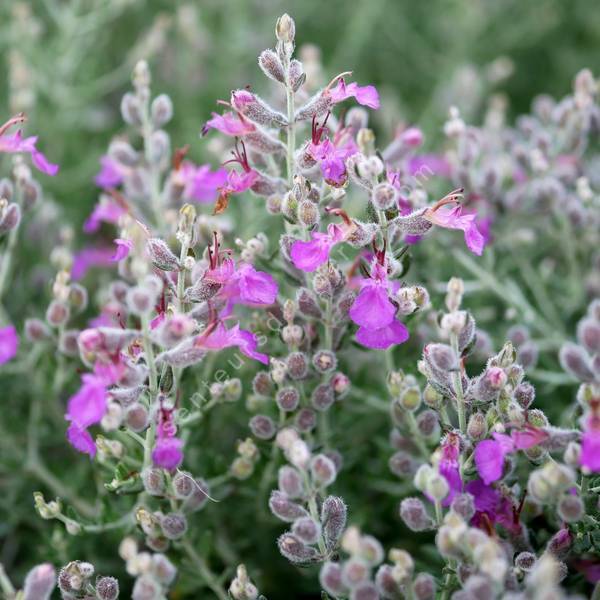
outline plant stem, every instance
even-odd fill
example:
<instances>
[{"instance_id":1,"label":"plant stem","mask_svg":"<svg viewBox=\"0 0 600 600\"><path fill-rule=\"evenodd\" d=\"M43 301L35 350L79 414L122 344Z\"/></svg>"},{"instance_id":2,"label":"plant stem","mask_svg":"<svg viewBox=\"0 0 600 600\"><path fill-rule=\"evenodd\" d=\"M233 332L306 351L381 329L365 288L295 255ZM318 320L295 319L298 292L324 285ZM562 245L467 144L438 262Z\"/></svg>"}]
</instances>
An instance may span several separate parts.
<instances>
[{"instance_id":1,"label":"plant stem","mask_svg":"<svg viewBox=\"0 0 600 600\"><path fill-rule=\"evenodd\" d=\"M16 592L10 580L7 575L3 565L0 562L0 589L2 589L3 595L8 598L12 598L15 596Z\"/></svg>"},{"instance_id":2,"label":"plant stem","mask_svg":"<svg viewBox=\"0 0 600 600\"><path fill-rule=\"evenodd\" d=\"M465 407L460 368L460 358L458 344L458 337L456 333L452 332L450 336L451 345L458 360L458 366L456 370L452 372L452 377L454 390L456 397L456 405L459 423L459 428L462 433L466 433L466 426Z\"/></svg>"},{"instance_id":3,"label":"plant stem","mask_svg":"<svg viewBox=\"0 0 600 600\"><path fill-rule=\"evenodd\" d=\"M149 377L150 405L155 402L158 389L158 381L154 353L150 336L148 318L145 314L142 319L143 346L147 364L150 372ZM146 431L144 448L143 469L147 468L151 463L151 455L155 437L155 425L153 421Z\"/></svg>"},{"instance_id":4,"label":"plant stem","mask_svg":"<svg viewBox=\"0 0 600 600\"><path fill-rule=\"evenodd\" d=\"M207 586L209 587L219 600L228 600L228 596L225 592L220 584L216 575L211 570L204 558L197 553L189 540L184 540L181 545L194 565L197 569Z\"/></svg>"},{"instance_id":5,"label":"plant stem","mask_svg":"<svg viewBox=\"0 0 600 600\"><path fill-rule=\"evenodd\" d=\"M289 73L289 58L285 67L285 83L286 91L287 113L288 124L287 133L287 145L286 162L288 183L291 187L293 183L294 171L295 136L294 114L295 112L294 99L294 92L291 85Z\"/></svg>"},{"instance_id":6,"label":"plant stem","mask_svg":"<svg viewBox=\"0 0 600 600\"><path fill-rule=\"evenodd\" d=\"M17 242L18 236L19 226L12 228L9 234L7 244L2 258L2 262L0 266L0 303L2 300L4 292L9 276L11 270L13 254Z\"/></svg>"}]
</instances>

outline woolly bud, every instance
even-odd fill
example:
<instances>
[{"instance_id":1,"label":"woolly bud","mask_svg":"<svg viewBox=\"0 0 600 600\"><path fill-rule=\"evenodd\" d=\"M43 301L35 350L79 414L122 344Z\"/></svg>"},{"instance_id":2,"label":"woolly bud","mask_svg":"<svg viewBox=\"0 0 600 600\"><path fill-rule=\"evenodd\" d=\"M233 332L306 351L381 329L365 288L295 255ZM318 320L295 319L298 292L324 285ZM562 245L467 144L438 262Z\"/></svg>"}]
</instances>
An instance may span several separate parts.
<instances>
[{"instance_id":1,"label":"woolly bud","mask_svg":"<svg viewBox=\"0 0 600 600\"><path fill-rule=\"evenodd\" d=\"M48 563L44 563L37 566L29 571L25 579L22 600L47 600L49 599L56 584L56 572L53 566Z\"/></svg>"},{"instance_id":2,"label":"woolly bud","mask_svg":"<svg viewBox=\"0 0 600 600\"><path fill-rule=\"evenodd\" d=\"M455 371L458 367L458 359L453 349L449 346L445 344L438 344L429 344L426 348L428 358L431 363L432 367L438 371L443 372Z\"/></svg>"},{"instance_id":3,"label":"woolly bud","mask_svg":"<svg viewBox=\"0 0 600 600\"><path fill-rule=\"evenodd\" d=\"M179 499L186 499L194 492L195 483L190 473L178 471L173 478L171 483L175 496Z\"/></svg>"},{"instance_id":4,"label":"woolly bud","mask_svg":"<svg viewBox=\"0 0 600 600\"><path fill-rule=\"evenodd\" d=\"M529 369L533 368L537 364L538 356L539 352L538 347L533 341L528 341L518 348L517 355L517 359L521 366L525 369Z\"/></svg>"},{"instance_id":5,"label":"woolly bud","mask_svg":"<svg viewBox=\"0 0 600 600\"><path fill-rule=\"evenodd\" d=\"M576 468L580 464L581 452L581 445L573 441L569 442L565 450L563 457L564 462L571 467Z\"/></svg>"},{"instance_id":6,"label":"woolly bud","mask_svg":"<svg viewBox=\"0 0 600 600\"><path fill-rule=\"evenodd\" d=\"M520 553L516 556L514 560L515 568L519 569L524 572L530 572L534 566L537 559L534 553L526 551Z\"/></svg>"},{"instance_id":7,"label":"woolly bud","mask_svg":"<svg viewBox=\"0 0 600 600\"><path fill-rule=\"evenodd\" d=\"M257 438L266 440L271 438L275 435L276 429L275 424L271 418L265 415L256 415L249 421L249 426L252 432Z\"/></svg>"},{"instance_id":8,"label":"woolly bud","mask_svg":"<svg viewBox=\"0 0 600 600\"><path fill-rule=\"evenodd\" d=\"M0 236L18 227L21 219L21 211L19 205L13 203L9 204L6 208L2 208L2 203L5 200L0 200Z\"/></svg>"},{"instance_id":9,"label":"woolly bud","mask_svg":"<svg viewBox=\"0 0 600 600\"><path fill-rule=\"evenodd\" d=\"M295 380L302 379L308 374L308 358L303 352L294 352L289 354L286 361L287 371L290 377Z\"/></svg>"},{"instance_id":10,"label":"woolly bud","mask_svg":"<svg viewBox=\"0 0 600 600\"><path fill-rule=\"evenodd\" d=\"M425 410L418 415L416 422L419 433L430 440L439 438L440 434L440 427L437 413L432 410Z\"/></svg>"},{"instance_id":11,"label":"woolly bud","mask_svg":"<svg viewBox=\"0 0 600 600\"><path fill-rule=\"evenodd\" d=\"M34 343L50 339L52 334L47 325L42 320L35 318L25 320L25 333L26 337L29 341Z\"/></svg>"},{"instance_id":12,"label":"woolly bud","mask_svg":"<svg viewBox=\"0 0 600 600\"><path fill-rule=\"evenodd\" d=\"M54 327L59 327L65 325L69 319L70 315L70 310L68 305L58 300L53 300L49 305L46 312L46 319L49 324Z\"/></svg>"},{"instance_id":13,"label":"woolly bud","mask_svg":"<svg viewBox=\"0 0 600 600\"><path fill-rule=\"evenodd\" d=\"M277 21L275 30L277 39L282 42L287 43L293 43L295 39L295 23L292 17L291 17L285 12Z\"/></svg>"},{"instance_id":14,"label":"woolly bud","mask_svg":"<svg viewBox=\"0 0 600 600\"><path fill-rule=\"evenodd\" d=\"M272 381L268 372L264 371L259 371L256 375L253 380L253 389L254 393L264 397L268 397L271 393L273 389Z\"/></svg>"},{"instance_id":15,"label":"woolly bud","mask_svg":"<svg viewBox=\"0 0 600 600\"><path fill-rule=\"evenodd\" d=\"M451 504L451 508L467 522L472 518L475 513L475 508L474 497L468 493L462 493L455 496Z\"/></svg>"},{"instance_id":16,"label":"woolly bud","mask_svg":"<svg viewBox=\"0 0 600 600\"><path fill-rule=\"evenodd\" d=\"M155 165L159 165L169 157L170 151L170 139L167 133L161 129L151 134L148 144L148 150L147 152L149 161Z\"/></svg>"},{"instance_id":17,"label":"woolly bud","mask_svg":"<svg viewBox=\"0 0 600 600\"><path fill-rule=\"evenodd\" d=\"M229 588L229 595L235 600L255 600L258 596L258 590L250 580L244 565L240 565L237 567L236 576Z\"/></svg>"},{"instance_id":18,"label":"woolly bud","mask_svg":"<svg viewBox=\"0 0 600 600\"><path fill-rule=\"evenodd\" d=\"M319 306L317 299L311 291L305 288L300 288L297 293L296 300L298 306L298 310L304 315L309 317L313 317L318 319L322 317L322 312Z\"/></svg>"},{"instance_id":19,"label":"woolly bud","mask_svg":"<svg viewBox=\"0 0 600 600\"><path fill-rule=\"evenodd\" d=\"M568 523L579 521L584 514L584 506L580 497L572 494L566 494L560 500L557 507L558 514L562 520Z\"/></svg>"},{"instance_id":20,"label":"woolly bud","mask_svg":"<svg viewBox=\"0 0 600 600\"><path fill-rule=\"evenodd\" d=\"M171 98L165 94L161 94L154 99L151 105L151 114L152 122L155 128L161 128L171 120L173 115L173 104Z\"/></svg>"},{"instance_id":21,"label":"woolly bud","mask_svg":"<svg viewBox=\"0 0 600 600\"><path fill-rule=\"evenodd\" d=\"M311 397L311 403L314 408L319 411L325 411L329 409L335 400L333 390L329 383L321 383L313 391Z\"/></svg>"},{"instance_id":22,"label":"woolly bud","mask_svg":"<svg viewBox=\"0 0 600 600\"><path fill-rule=\"evenodd\" d=\"M306 200L301 202L298 206L297 211L297 217L300 224L307 228L313 227L319 223L320 219L320 213L317 205L311 201Z\"/></svg>"},{"instance_id":23,"label":"woolly bud","mask_svg":"<svg viewBox=\"0 0 600 600\"><path fill-rule=\"evenodd\" d=\"M292 59L289 64L288 73L289 82L294 92L297 92L306 81L306 75L304 72L302 63L296 59Z\"/></svg>"},{"instance_id":24,"label":"woolly bud","mask_svg":"<svg viewBox=\"0 0 600 600\"><path fill-rule=\"evenodd\" d=\"M521 408L526 409L530 407L533 402L535 398L535 388L531 384L527 382L523 382L516 387L514 391L514 397L517 402Z\"/></svg>"},{"instance_id":25,"label":"woolly bud","mask_svg":"<svg viewBox=\"0 0 600 600\"><path fill-rule=\"evenodd\" d=\"M293 563L307 563L316 562L319 556L317 550L314 548L305 544L302 540L295 535L290 533L285 533L277 539L278 548L283 556Z\"/></svg>"},{"instance_id":26,"label":"woolly bud","mask_svg":"<svg viewBox=\"0 0 600 600\"><path fill-rule=\"evenodd\" d=\"M123 120L127 123L141 128L142 123L141 110L138 98L132 93L128 92L122 98L120 107Z\"/></svg>"},{"instance_id":27,"label":"woolly bud","mask_svg":"<svg viewBox=\"0 0 600 600\"><path fill-rule=\"evenodd\" d=\"M409 529L416 532L430 530L434 524L433 520L427 512L424 504L419 498L413 497L402 499L400 506L400 516Z\"/></svg>"},{"instance_id":28,"label":"woolly bud","mask_svg":"<svg viewBox=\"0 0 600 600\"><path fill-rule=\"evenodd\" d=\"M308 515L307 511L300 505L290 500L285 494L276 490L271 493L269 500L269 507L273 514L283 521L292 522L301 517L309 516Z\"/></svg>"},{"instance_id":29,"label":"woolly bud","mask_svg":"<svg viewBox=\"0 0 600 600\"><path fill-rule=\"evenodd\" d=\"M150 238L147 242L147 250L153 265L159 269L165 271L174 271L180 269L179 260L164 241L158 238Z\"/></svg>"},{"instance_id":30,"label":"woolly bud","mask_svg":"<svg viewBox=\"0 0 600 600\"><path fill-rule=\"evenodd\" d=\"M127 308L132 314L140 316L149 314L153 310L156 298L155 294L145 286L134 286L128 290L127 297Z\"/></svg>"},{"instance_id":31,"label":"woolly bud","mask_svg":"<svg viewBox=\"0 0 600 600\"><path fill-rule=\"evenodd\" d=\"M480 412L475 412L477 413L473 413L469 419L467 427L467 434L469 438L476 441L481 440L486 437L487 433L487 424L486 419L484 414Z\"/></svg>"},{"instance_id":32,"label":"woolly bud","mask_svg":"<svg viewBox=\"0 0 600 600\"><path fill-rule=\"evenodd\" d=\"M332 371L336 368L337 364L337 360L336 355L332 352L328 350L318 350L314 355L312 361L313 365L318 372L323 374L328 373Z\"/></svg>"},{"instance_id":33,"label":"woolly bud","mask_svg":"<svg viewBox=\"0 0 600 600\"><path fill-rule=\"evenodd\" d=\"M150 467L141 472L141 478L145 491L152 496L160 496L164 495L166 488L166 483L162 469L154 468Z\"/></svg>"},{"instance_id":34,"label":"woolly bud","mask_svg":"<svg viewBox=\"0 0 600 600\"><path fill-rule=\"evenodd\" d=\"M432 228L432 223L423 216L424 212L422 209L406 215L401 215L394 218L389 224L397 231L402 234L409 235L422 235Z\"/></svg>"},{"instance_id":35,"label":"woolly bud","mask_svg":"<svg viewBox=\"0 0 600 600\"><path fill-rule=\"evenodd\" d=\"M341 596L344 592L344 585L342 582L342 570L339 563L330 562L326 562L322 567L319 574L319 581L322 588L328 593L333 596Z\"/></svg>"},{"instance_id":36,"label":"woolly bud","mask_svg":"<svg viewBox=\"0 0 600 600\"><path fill-rule=\"evenodd\" d=\"M333 375L330 381L331 386L333 390L336 399L342 399L346 395L350 388L351 384L349 377L343 373L338 372Z\"/></svg>"},{"instance_id":37,"label":"woolly bud","mask_svg":"<svg viewBox=\"0 0 600 600\"><path fill-rule=\"evenodd\" d=\"M320 524L316 522L310 517L302 517L293 522L292 531L299 539L308 544L313 544L317 542L321 534L321 529Z\"/></svg>"},{"instance_id":38,"label":"woolly bud","mask_svg":"<svg viewBox=\"0 0 600 600\"><path fill-rule=\"evenodd\" d=\"M436 583L434 578L428 573L422 572L417 575L414 580L412 586L413 592L416 600L432 600L435 598L436 590Z\"/></svg>"},{"instance_id":39,"label":"woolly bud","mask_svg":"<svg viewBox=\"0 0 600 600\"><path fill-rule=\"evenodd\" d=\"M152 577L149 575L145 574L136 578L132 593L131 600L158 600L164 595L160 584Z\"/></svg>"},{"instance_id":40,"label":"woolly bud","mask_svg":"<svg viewBox=\"0 0 600 600\"><path fill-rule=\"evenodd\" d=\"M296 428L301 432L308 432L314 429L317 423L317 419L315 411L311 409L307 408L302 408L295 416L294 423Z\"/></svg>"},{"instance_id":41,"label":"woolly bud","mask_svg":"<svg viewBox=\"0 0 600 600\"><path fill-rule=\"evenodd\" d=\"M578 379L585 382L592 382L595 378L589 364L589 359L584 349L576 344L570 343L566 343L560 350L559 358L562 368Z\"/></svg>"},{"instance_id":42,"label":"woolly bud","mask_svg":"<svg viewBox=\"0 0 600 600\"><path fill-rule=\"evenodd\" d=\"M384 182L375 186L371 195L371 201L377 210L388 210L396 206L398 194L394 186L389 183Z\"/></svg>"},{"instance_id":43,"label":"woolly bud","mask_svg":"<svg viewBox=\"0 0 600 600\"><path fill-rule=\"evenodd\" d=\"M209 499L210 490L207 482L202 479L198 478L193 481L194 485L192 495L187 498L184 503L182 508L187 512L193 512L198 511L203 508Z\"/></svg>"},{"instance_id":44,"label":"woolly bud","mask_svg":"<svg viewBox=\"0 0 600 600\"><path fill-rule=\"evenodd\" d=\"M426 405L433 409L439 409L443 400L443 396L437 392L435 388L428 384L425 388L423 392L423 400Z\"/></svg>"},{"instance_id":45,"label":"woolly bud","mask_svg":"<svg viewBox=\"0 0 600 600\"><path fill-rule=\"evenodd\" d=\"M234 108L251 120L261 125L269 127L275 127L284 128L288 126L287 118L280 112L273 109L259 97L252 93L246 90L239 90L232 92L231 103Z\"/></svg>"},{"instance_id":46,"label":"woolly bud","mask_svg":"<svg viewBox=\"0 0 600 600\"><path fill-rule=\"evenodd\" d=\"M336 467L332 460L323 454L318 454L311 460L310 469L312 477L315 482L323 487L326 487L334 482L336 478Z\"/></svg>"},{"instance_id":47,"label":"woolly bud","mask_svg":"<svg viewBox=\"0 0 600 600\"><path fill-rule=\"evenodd\" d=\"M342 580L345 586L351 589L368 579L369 575L369 567L367 563L360 558L356 557L352 557L344 563L342 567Z\"/></svg>"},{"instance_id":48,"label":"woolly bud","mask_svg":"<svg viewBox=\"0 0 600 600\"><path fill-rule=\"evenodd\" d=\"M413 474L415 470L415 461L411 455L404 451L400 450L391 456L388 462L388 466L391 472L397 476L402 478Z\"/></svg>"},{"instance_id":49,"label":"woolly bud","mask_svg":"<svg viewBox=\"0 0 600 600\"><path fill-rule=\"evenodd\" d=\"M110 143L108 150L109 156L123 165L131 167L135 166L139 160L139 154L129 143L122 140L115 140Z\"/></svg>"},{"instance_id":50,"label":"woolly bud","mask_svg":"<svg viewBox=\"0 0 600 600\"><path fill-rule=\"evenodd\" d=\"M600 353L600 321L590 318L585 318L579 322L577 329L577 336L579 341L587 350L591 354Z\"/></svg>"},{"instance_id":51,"label":"woolly bud","mask_svg":"<svg viewBox=\"0 0 600 600\"><path fill-rule=\"evenodd\" d=\"M279 408L283 411L287 412L291 412L295 410L298 406L300 400L300 396L298 391L293 387L286 387L279 390L276 396L276 402Z\"/></svg>"},{"instance_id":52,"label":"woolly bud","mask_svg":"<svg viewBox=\"0 0 600 600\"><path fill-rule=\"evenodd\" d=\"M285 83L285 78L283 66L277 54L272 49L266 49L259 55L258 62L261 69L268 78L281 83Z\"/></svg>"},{"instance_id":53,"label":"woolly bud","mask_svg":"<svg viewBox=\"0 0 600 600\"><path fill-rule=\"evenodd\" d=\"M96 580L96 595L99 600L116 600L119 595L119 585L118 580L113 577L105 576L106 577L101 577Z\"/></svg>"},{"instance_id":54,"label":"woolly bud","mask_svg":"<svg viewBox=\"0 0 600 600\"><path fill-rule=\"evenodd\" d=\"M398 399L399 404L404 409L413 412L417 410L421 404L421 397L420 390L416 387L410 387L402 391Z\"/></svg>"},{"instance_id":55,"label":"woolly bud","mask_svg":"<svg viewBox=\"0 0 600 600\"><path fill-rule=\"evenodd\" d=\"M278 487L283 494L289 498L293 499L301 497L304 493L304 486L302 477L297 469L288 465L285 465L280 468L278 472Z\"/></svg>"},{"instance_id":56,"label":"woolly bud","mask_svg":"<svg viewBox=\"0 0 600 600\"><path fill-rule=\"evenodd\" d=\"M160 521L161 530L166 538L172 540L177 540L184 536L187 530L187 519L183 513L169 513L163 517Z\"/></svg>"},{"instance_id":57,"label":"woolly bud","mask_svg":"<svg viewBox=\"0 0 600 600\"><path fill-rule=\"evenodd\" d=\"M346 525L347 509L345 504L341 498L333 496L329 496L324 500L321 510L321 522L323 529L326 546L330 550L335 548Z\"/></svg>"}]
</instances>

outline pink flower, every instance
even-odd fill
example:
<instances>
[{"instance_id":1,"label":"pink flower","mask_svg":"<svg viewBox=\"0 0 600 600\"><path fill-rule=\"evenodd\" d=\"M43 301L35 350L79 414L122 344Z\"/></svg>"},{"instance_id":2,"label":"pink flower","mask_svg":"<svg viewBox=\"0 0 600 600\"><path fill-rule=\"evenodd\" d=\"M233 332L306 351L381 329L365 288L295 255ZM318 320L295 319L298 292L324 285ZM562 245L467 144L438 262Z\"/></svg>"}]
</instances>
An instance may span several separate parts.
<instances>
[{"instance_id":1,"label":"pink flower","mask_svg":"<svg viewBox=\"0 0 600 600\"><path fill-rule=\"evenodd\" d=\"M33 163L36 168L45 174L53 176L57 174L59 169L58 165L53 164L48 161L44 154L37 149L36 145L38 138L34 136L23 138L21 130L16 131L13 135L4 133L13 126L24 121L25 117L21 114L14 117L0 127L0 152L13 153L29 153Z\"/></svg>"},{"instance_id":2,"label":"pink flower","mask_svg":"<svg viewBox=\"0 0 600 600\"><path fill-rule=\"evenodd\" d=\"M102 201L96 204L92 212L86 220L83 227L84 233L91 233L95 232L99 229L102 222L117 224L121 216L128 212L120 204L112 200Z\"/></svg>"},{"instance_id":3,"label":"pink flower","mask_svg":"<svg viewBox=\"0 0 600 600\"><path fill-rule=\"evenodd\" d=\"M158 439L152 452L152 461L155 466L169 470L173 470L179 467L183 461L183 454L182 450L183 446L183 441L176 437L167 437L160 439Z\"/></svg>"},{"instance_id":4,"label":"pink flower","mask_svg":"<svg viewBox=\"0 0 600 600\"><path fill-rule=\"evenodd\" d=\"M341 225L333 224L328 224L327 233L311 232L311 241L305 241L297 240L291 245L290 254L293 263L296 268L306 272L313 272L321 265L327 262L334 246L345 238L345 233L344 229Z\"/></svg>"},{"instance_id":5,"label":"pink flower","mask_svg":"<svg viewBox=\"0 0 600 600\"><path fill-rule=\"evenodd\" d=\"M249 189L252 187L259 177L258 173L251 169L247 171L240 172L233 170L228 172L226 185L221 188L221 192L228 195L234 193L240 193Z\"/></svg>"},{"instance_id":6,"label":"pink flower","mask_svg":"<svg viewBox=\"0 0 600 600\"><path fill-rule=\"evenodd\" d=\"M453 192L438 202L432 207L425 210L422 216L435 225L451 229L459 229L463 231L466 244L469 249L474 253L478 255L482 254L485 243L485 239L478 229L475 221L478 216L474 213L464 213L461 204L451 209L445 205L456 202L459 197L459 193Z\"/></svg>"},{"instance_id":7,"label":"pink flower","mask_svg":"<svg viewBox=\"0 0 600 600\"><path fill-rule=\"evenodd\" d=\"M275 302L278 292L278 286L276 281L270 274L256 270L251 264L242 263L231 274L225 281L223 286L218 294L219 297L228 299L233 303L244 304L250 306L266 306L271 305Z\"/></svg>"},{"instance_id":8,"label":"pink flower","mask_svg":"<svg viewBox=\"0 0 600 600\"><path fill-rule=\"evenodd\" d=\"M255 335L248 331L240 329L239 324L234 325L234 327L227 329L222 323L218 323L213 329L196 337L195 344L198 347L205 348L211 350L220 350L225 348L237 346L243 354L264 364L269 364L269 359L267 355L257 351L258 345L258 341Z\"/></svg>"},{"instance_id":9,"label":"pink flower","mask_svg":"<svg viewBox=\"0 0 600 600\"><path fill-rule=\"evenodd\" d=\"M256 131L256 126L246 119L239 113L226 112L222 115L213 112L211 119L206 122L202 129L202 135L206 135L210 129L215 129L226 135L234 137L240 137Z\"/></svg>"},{"instance_id":10,"label":"pink flower","mask_svg":"<svg viewBox=\"0 0 600 600\"><path fill-rule=\"evenodd\" d=\"M4 327L0 328L0 365L4 364L12 359L16 355L19 344L19 339L15 328L12 324Z\"/></svg>"},{"instance_id":11,"label":"pink flower","mask_svg":"<svg viewBox=\"0 0 600 600\"><path fill-rule=\"evenodd\" d=\"M111 262L119 262L123 260L128 256L130 252L133 247L133 241L125 239L118 239L113 240L116 246L115 252L111 258Z\"/></svg>"},{"instance_id":12,"label":"pink flower","mask_svg":"<svg viewBox=\"0 0 600 600\"><path fill-rule=\"evenodd\" d=\"M498 433L493 433L493 440L483 440L477 444L474 455L476 467L481 478L486 485L498 480L502 477L505 457L514 450L514 443L511 437Z\"/></svg>"},{"instance_id":13,"label":"pink flower","mask_svg":"<svg viewBox=\"0 0 600 600\"><path fill-rule=\"evenodd\" d=\"M585 427L583 432L581 453L580 458L580 464L593 472L600 473L600 416L597 406L592 406L591 412L585 419Z\"/></svg>"},{"instance_id":14,"label":"pink flower","mask_svg":"<svg viewBox=\"0 0 600 600\"><path fill-rule=\"evenodd\" d=\"M364 346L374 349L385 349L393 345L405 342L410 337L407 328L396 317L396 308L389 298L389 294L394 290L394 284L388 280L384 253L377 253L376 257L372 264L370 277L360 280L361 290L351 306L349 313L350 318L359 326L356 336L357 341Z\"/></svg>"},{"instance_id":15,"label":"pink flower","mask_svg":"<svg viewBox=\"0 0 600 600\"><path fill-rule=\"evenodd\" d=\"M71 278L76 281L82 279L91 267L99 267L111 266L113 263L112 258L114 255L114 250L109 247L88 247L75 254L71 271Z\"/></svg>"},{"instance_id":16,"label":"pink flower","mask_svg":"<svg viewBox=\"0 0 600 600\"><path fill-rule=\"evenodd\" d=\"M188 199L197 201L203 203L210 203L215 201L219 189L223 187L227 182L228 174L226 170L221 168L215 171L211 171L210 165L205 165L197 166L188 161L184 161L179 170L175 172L174 177L177 182L184 186L183 196Z\"/></svg>"},{"instance_id":17,"label":"pink flower","mask_svg":"<svg viewBox=\"0 0 600 600\"><path fill-rule=\"evenodd\" d=\"M490 534L490 528L496 524L500 524L505 529L515 535L520 534L522 527L520 521L520 514L522 506L516 506L513 500L509 497L503 494L497 489L491 486L487 485L479 478L468 483L465 487L466 492L473 496L476 512L470 524L485 530Z\"/></svg>"},{"instance_id":18,"label":"pink flower","mask_svg":"<svg viewBox=\"0 0 600 600\"><path fill-rule=\"evenodd\" d=\"M94 373L84 374L81 379L82 384L77 392L69 399L65 419L72 422L67 431L67 439L78 451L86 453L93 457L96 452L96 447L87 428L100 422L106 413L107 401L107 388L117 382L123 371L121 363L106 365L99 362L95 366Z\"/></svg>"},{"instance_id":19,"label":"pink flower","mask_svg":"<svg viewBox=\"0 0 600 600\"><path fill-rule=\"evenodd\" d=\"M354 97L358 103L373 109L379 109L380 105L379 95L375 87L371 85L361 86L354 82L346 84L342 77L335 87L327 91L333 103L338 103L343 101L350 97Z\"/></svg>"},{"instance_id":20,"label":"pink flower","mask_svg":"<svg viewBox=\"0 0 600 600\"><path fill-rule=\"evenodd\" d=\"M438 466L440 474L445 478L449 486L449 492L442 502L443 506L449 506L456 495L462 492L463 486L462 480L460 474L460 467L458 459L460 454L460 440L458 436L450 432L442 442L441 446L442 456Z\"/></svg>"},{"instance_id":21,"label":"pink flower","mask_svg":"<svg viewBox=\"0 0 600 600\"><path fill-rule=\"evenodd\" d=\"M432 154L422 154L411 157L408 162L408 171L411 176L421 175L426 176L432 175L449 178L451 174L451 169L450 165L442 155Z\"/></svg>"},{"instance_id":22,"label":"pink flower","mask_svg":"<svg viewBox=\"0 0 600 600\"><path fill-rule=\"evenodd\" d=\"M123 181L124 177L128 170L109 156L105 155L100 158L101 169L94 178L94 181L98 187L105 188L111 188L118 187Z\"/></svg>"},{"instance_id":23,"label":"pink flower","mask_svg":"<svg viewBox=\"0 0 600 600\"><path fill-rule=\"evenodd\" d=\"M408 147L414 148L420 146L423 142L423 133L419 128L415 127L409 127L400 133L400 138L403 144Z\"/></svg>"}]
</instances>

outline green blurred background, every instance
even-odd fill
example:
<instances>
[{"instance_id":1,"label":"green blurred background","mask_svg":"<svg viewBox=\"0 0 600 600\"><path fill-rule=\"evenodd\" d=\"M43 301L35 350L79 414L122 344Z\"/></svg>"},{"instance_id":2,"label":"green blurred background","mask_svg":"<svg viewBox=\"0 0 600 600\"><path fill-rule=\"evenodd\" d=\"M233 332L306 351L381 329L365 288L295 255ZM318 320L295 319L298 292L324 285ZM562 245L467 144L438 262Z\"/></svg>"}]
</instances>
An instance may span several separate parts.
<instances>
[{"instance_id":1,"label":"green blurred background","mask_svg":"<svg viewBox=\"0 0 600 600\"><path fill-rule=\"evenodd\" d=\"M120 130L119 99L128 86L131 70L137 59L148 58L154 71L154 91L171 94L176 108L175 119L169 128L175 146L191 143L196 160L203 156L205 144L197 137L201 124L215 107L215 98L226 98L232 88L251 84L260 91L265 81L256 68L256 56L265 47L273 44L275 18L286 10L297 20L297 45L314 44L321 49L325 75L352 69L358 81L377 84L385 102L378 124L392 126L402 120L423 126L431 144L439 133L448 105L456 102L467 116L475 118L492 90L507 94L513 116L527 110L532 98L542 91L561 96L567 92L576 70L599 65L600 6L591 0L430 0L421 3L410 0L304 0L295 2L276 0L35 0L31 1L3 0L0 4L0 73L5 84L0 89L0 111L4 116L23 109L31 116L28 131L38 133L51 158L61 163L62 177L45 183L70 216L81 222L96 196L91 181L101 155L112 135Z\"/></svg>"}]
</instances>

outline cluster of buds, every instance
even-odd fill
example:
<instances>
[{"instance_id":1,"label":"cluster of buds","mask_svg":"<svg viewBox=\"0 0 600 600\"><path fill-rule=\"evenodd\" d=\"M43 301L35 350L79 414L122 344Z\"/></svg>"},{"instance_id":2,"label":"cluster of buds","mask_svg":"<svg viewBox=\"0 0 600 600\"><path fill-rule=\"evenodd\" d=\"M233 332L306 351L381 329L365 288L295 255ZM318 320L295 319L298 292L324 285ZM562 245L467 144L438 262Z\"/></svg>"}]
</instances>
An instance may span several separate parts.
<instances>
[{"instance_id":1,"label":"cluster of buds","mask_svg":"<svg viewBox=\"0 0 600 600\"><path fill-rule=\"evenodd\" d=\"M119 596L119 583L114 577L108 576L96 576L94 580L95 569L93 565L88 562L78 561L72 561L60 569L57 580L59 589L63 600L72 600L93 598L99 600L116 600Z\"/></svg>"},{"instance_id":2,"label":"cluster of buds","mask_svg":"<svg viewBox=\"0 0 600 600\"><path fill-rule=\"evenodd\" d=\"M165 555L159 552L151 553L138 550L137 542L132 537L125 537L119 547L119 554L126 564L126 570L135 580L131 596L132 600L157 600L164 598L169 588L173 583L177 575L177 569Z\"/></svg>"}]
</instances>

